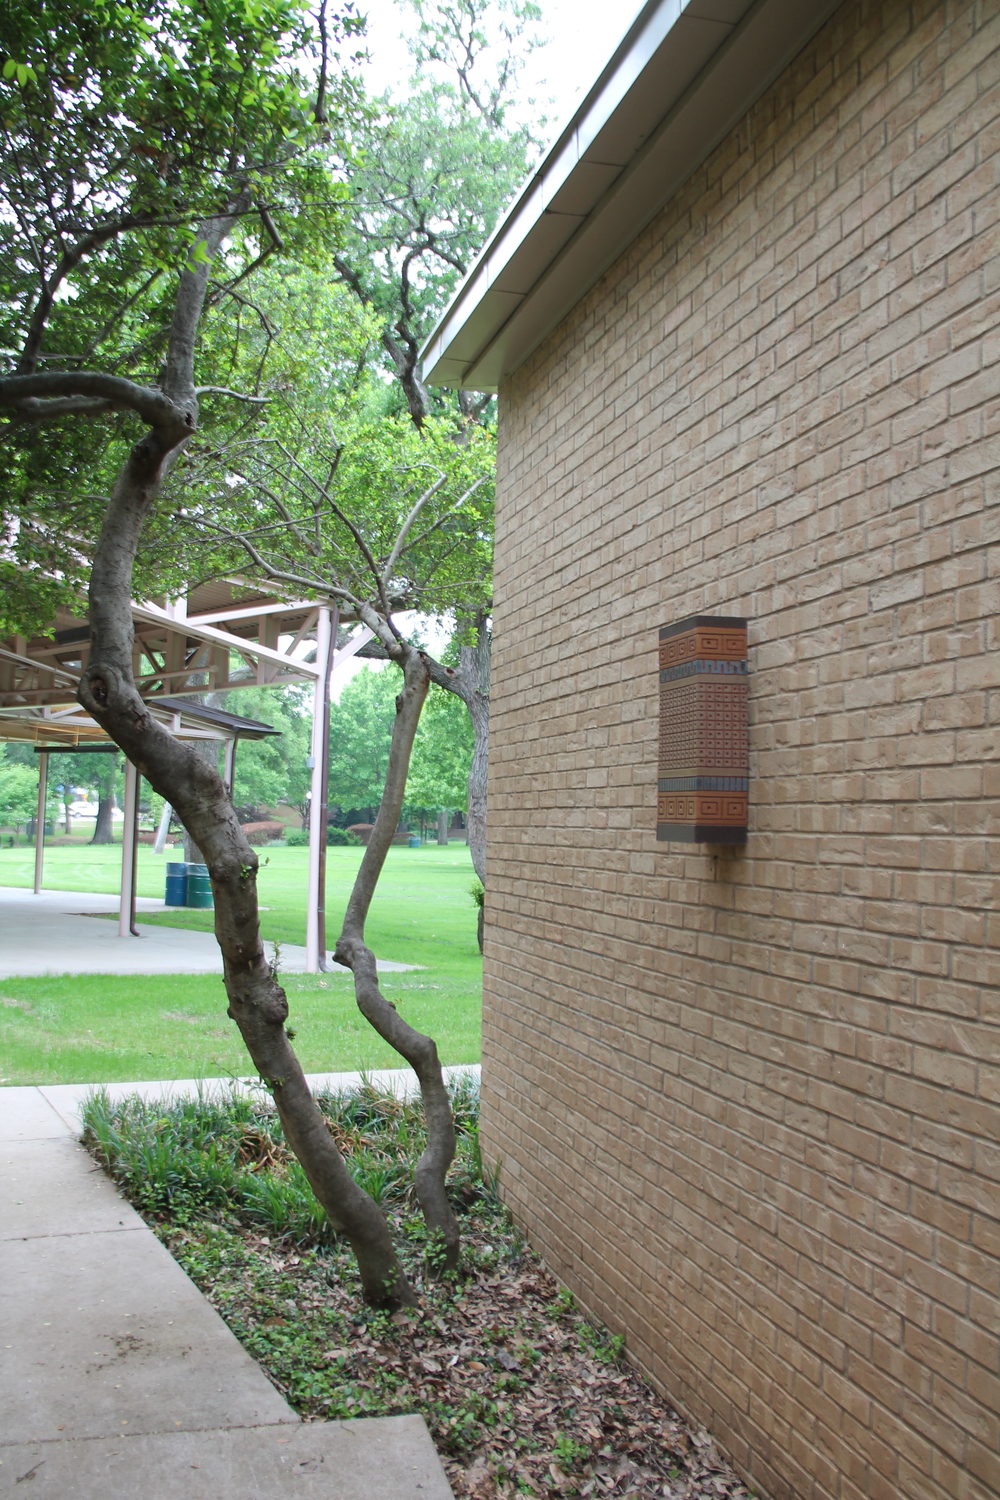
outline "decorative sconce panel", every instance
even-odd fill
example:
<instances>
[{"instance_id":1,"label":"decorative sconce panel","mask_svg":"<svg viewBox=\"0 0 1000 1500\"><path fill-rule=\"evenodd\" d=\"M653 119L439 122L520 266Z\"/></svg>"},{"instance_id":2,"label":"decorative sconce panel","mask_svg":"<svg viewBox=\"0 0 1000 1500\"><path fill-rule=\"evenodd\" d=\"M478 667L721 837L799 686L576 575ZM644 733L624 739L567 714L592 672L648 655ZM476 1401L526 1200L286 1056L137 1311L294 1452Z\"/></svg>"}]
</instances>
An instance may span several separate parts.
<instances>
[{"instance_id":1,"label":"decorative sconce panel","mask_svg":"<svg viewBox=\"0 0 1000 1500\"><path fill-rule=\"evenodd\" d=\"M657 840L735 844L746 842L748 815L748 639L746 618L695 616L661 628L659 646L660 686L660 735Z\"/></svg>"}]
</instances>

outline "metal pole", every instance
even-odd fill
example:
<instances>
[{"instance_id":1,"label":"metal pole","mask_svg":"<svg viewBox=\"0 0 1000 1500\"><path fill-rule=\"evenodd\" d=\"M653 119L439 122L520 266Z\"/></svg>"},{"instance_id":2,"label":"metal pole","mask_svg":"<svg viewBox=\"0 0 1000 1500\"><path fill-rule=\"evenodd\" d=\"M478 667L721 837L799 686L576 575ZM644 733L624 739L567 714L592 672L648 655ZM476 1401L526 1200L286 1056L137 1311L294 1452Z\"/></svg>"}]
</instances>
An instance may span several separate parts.
<instances>
[{"instance_id":1,"label":"metal pole","mask_svg":"<svg viewBox=\"0 0 1000 1500\"><path fill-rule=\"evenodd\" d=\"M124 812L122 850L122 866L119 914L119 936L124 937L132 935L133 923L133 865L136 841L138 777L136 766L126 758L125 770Z\"/></svg>"},{"instance_id":2,"label":"metal pole","mask_svg":"<svg viewBox=\"0 0 1000 1500\"><path fill-rule=\"evenodd\" d=\"M325 965L325 952L321 947L321 941L325 943L325 913L321 914L325 885L326 819L325 798L326 777L324 773L328 763L329 683L335 637L332 628L331 609L323 606L319 611L317 622L317 647L316 658L319 669L315 687L311 748L312 770L309 839L306 946L306 973L318 973Z\"/></svg>"},{"instance_id":3,"label":"metal pole","mask_svg":"<svg viewBox=\"0 0 1000 1500\"><path fill-rule=\"evenodd\" d=\"M154 853L163 854L172 815L172 808L169 803L165 803L154 842Z\"/></svg>"},{"instance_id":4,"label":"metal pole","mask_svg":"<svg viewBox=\"0 0 1000 1500\"><path fill-rule=\"evenodd\" d=\"M141 776L136 771L136 786L134 800L133 833L131 865L130 896L130 909L129 914L131 935L137 938L141 936L136 925L137 885L138 852L139 846L139 806L141 790Z\"/></svg>"},{"instance_id":5,"label":"metal pole","mask_svg":"<svg viewBox=\"0 0 1000 1500\"><path fill-rule=\"evenodd\" d=\"M238 734L234 734L232 738L225 741L224 762L224 783L230 799L233 800L234 790L235 763Z\"/></svg>"},{"instance_id":6,"label":"metal pole","mask_svg":"<svg viewBox=\"0 0 1000 1500\"><path fill-rule=\"evenodd\" d=\"M35 839L34 895L41 894L43 873L45 816L47 796L48 754L43 751L39 756L39 779Z\"/></svg>"},{"instance_id":7,"label":"metal pole","mask_svg":"<svg viewBox=\"0 0 1000 1500\"><path fill-rule=\"evenodd\" d=\"M328 787L331 679L339 625L339 610L335 606L331 612L328 663L323 679L320 751L319 758L320 805L319 810L321 834L317 912L317 929L319 962L320 970L327 971L326 955L327 947L325 905L327 855Z\"/></svg>"}]
</instances>

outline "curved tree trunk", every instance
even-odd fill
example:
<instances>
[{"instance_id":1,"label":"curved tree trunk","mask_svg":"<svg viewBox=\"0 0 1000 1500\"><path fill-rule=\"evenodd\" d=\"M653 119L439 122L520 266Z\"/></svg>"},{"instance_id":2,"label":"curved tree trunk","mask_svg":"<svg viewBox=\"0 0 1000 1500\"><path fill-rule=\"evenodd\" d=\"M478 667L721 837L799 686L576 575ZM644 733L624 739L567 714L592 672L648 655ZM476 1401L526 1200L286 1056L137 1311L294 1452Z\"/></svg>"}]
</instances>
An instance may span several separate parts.
<instances>
[{"instance_id":1,"label":"curved tree trunk","mask_svg":"<svg viewBox=\"0 0 1000 1500\"><path fill-rule=\"evenodd\" d=\"M132 625L129 607L131 564L142 521L149 508L148 488L127 470L106 516L93 567L91 587L91 657L78 694L82 704L112 736L159 794L171 803L187 831L193 835L209 869L215 903L215 930L223 955L229 1015L236 1022L260 1076L270 1086L285 1133L331 1223L348 1237L357 1257L366 1299L379 1306L398 1306L415 1300L392 1244L388 1226L378 1206L353 1181L312 1096L283 1026L289 1012L286 997L267 961L259 931L256 887L257 855L246 841L219 774L188 745L175 740L149 713L135 687L131 671Z\"/></svg>"},{"instance_id":2,"label":"curved tree trunk","mask_svg":"<svg viewBox=\"0 0 1000 1500\"><path fill-rule=\"evenodd\" d=\"M490 668L491 636L488 617L482 613L475 618L476 645L460 647L458 668L447 667L430 660L431 677L435 684L458 696L466 704L473 725L474 737L473 753L468 779L468 842L475 872L485 887L486 802L488 762Z\"/></svg>"},{"instance_id":3,"label":"curved tree trunk","mask_svg":"<svg viewBox=\"0 0 1000 1500\"><path fill-rule=\"evenodd\" d=\"M314 1100L285 1031L287 998L268 962L260 936L256 888L257 856L246 840L218 772L153 718L138 694L132 673L133 624L130 605L134 560L143 524L156 502L163 476L195 428L197 406L192 377L194 342L207 280L207 263L181 272L163 387L164 405L144 438L136 444L120 474L106 512L94 560L90 588L91 655L77 694L80 702L132 760L157 793L171 804L208 864L215 904L215 930L222 952L229 1014L238 1025L255 1067L272 1092L286 1137L335 1228L347 1235L356 1255L366 1300L380 1306L412 1305L416 1299L396 1254L385 1218L373 1200L353 1181ZM201 228L207 250L214 255L231 220L216 220Z\"/></svg>"},{"instance_id":4,"label":"curved tree trunk","mask_svg":"<svg viewBox=\"0 0 1000 1500\"><path fill-rule=\"evenodd\" d=\"M213 770L218 771L219 751L218 742L213 740L195 740L190 742L190 749ZM185 826L184 833L184 860L189 863L205 863L202 852L190 831Z\"/></svg>"},{"instance_id":5,"label":"curved tree trunk","mask_svg":"<svg viewBox=\"0 0 1000 1500\"><path fill-rule=\"evenodd\" d=\"M487 688L485 692L475 687L466 700L474 730L473 754L468 779L468 841L474 869L485 888L486 852L486 805L488 762L489 713L488 678L488 660L487 656Z\"/></svg>"},{"instance_id":6,"label":"curved tree trunk","mask_svg":"<svg viewBox=\"0 0 1000 1500\"><path fill-rule=\"evenodd\" d=\"M445 1178L455 1154L456 1142L451 1106L434 1040L414 1030L379 991L375 957L364 941L364 927L375 888L399 821L413 743L430 680L429 659L406 643L399 643L393 655L403 671L404 683L397 707L384 790L377 818L353 888L334 957L353 970L358 1008L379 1034L410 1063L419 1080L428 1134L427 1145L416 1166L414 1176L416 1194L431 1237L430 1269L451 1270L459 1262L460 1230L446 1195Z\"/></svg>"}]
</instances>

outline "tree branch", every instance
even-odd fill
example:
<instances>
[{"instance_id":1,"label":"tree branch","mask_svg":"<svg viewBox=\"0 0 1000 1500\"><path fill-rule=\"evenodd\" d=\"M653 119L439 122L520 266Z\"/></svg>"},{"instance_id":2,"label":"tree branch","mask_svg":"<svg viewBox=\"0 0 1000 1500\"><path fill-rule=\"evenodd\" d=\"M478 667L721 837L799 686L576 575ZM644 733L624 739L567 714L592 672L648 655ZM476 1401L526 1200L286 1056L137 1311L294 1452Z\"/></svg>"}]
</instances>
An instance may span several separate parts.
<instances>
[{"instance_id":1,"label":"tree branch","mask_svg":"<svg viewBox=\"0 0 1000 1500\"><path fill-rule=\"evenodd\" d=\"M271 397L258 397L235 391L229 388L217 386L202 386L195 388L194 394L199 397L209 394L213 394L225 396L253 405L268 405Z\"/></svg>"},{"instance_id":2,"label":"tree branch","mask_svg":"<svg viewBox=\"0 0 1000 1500\"><path fill-rule=\"evenodd\" d=\"M404 547L405 539L425 504L439 491L446 481L445 473L439 470L439 479L419 497L404 521L382 572L382 584L388 583L396 563Z\"/></svg>"},{"instance_id":3,"label":"tree branch","mask_svg":"<svg viewBox=\"0 0 1000 1500\"><path fill-rule=\"evenodd\" d=\"M78 397L101 401L108 410L130 410L165 437L170 433L176 433L175 441L180 441L193 430L194 417L157 388L141 386L122 377L94 371L53 371L0 377L0 406L17 408L25 401L49 397Z\"/></svg>"},{"instance_id":4,"label":"tree branch","mask_svg":"<svg viewBox=\"0 0 1000 1500\"><path fill-rule=\"evenodd\" d=\"M59 288L69 273L87 254L126 230L166 222L153 216L126 215L119 219L97 227L65 250L51 276L44 283L32 313L24 346L17 368L19 374L28 375L36 370L47 320Z\"/></svg>"},{"instance_id":5,"label":"tree branch","mask_svg":"<svg viewBox=\"0 0 1000 1500\"><path fill-rule=\"evenodd\" d=\"M463 494L455 505L422 533L411 542L406 550L417 546L436 531L449 519L456 514L471 496L479 489L489 476L483 475Z\"/></svg>"},{"instance_id":6,"label":"tree branch","mask_svg":"<svg viewBox=\"0 0 1000 1500\"><path fill-rule=\"evenodd\" d=\"M380 992L374 955L364 940L365 923L374 892L400 817L413 742L429 683L428 664L423 654L406 643L397 648L397 659L403 670L404 684L399 695L384 789L376 821L354 885L334 957L353 971L358 1008L375 1029L414 1068L420 1084L428 1135L427 1145L414 1170L414 1186L429 1231L444 1253L440 1271L452 1270L458 1263L460 1235L458 1224L448 1202L444 1181L456 1149L454 1123L435 1042L410 1026Z\"/></svg>"},{"instance_id":7,"label":"tree branch","mask_svg":"<svg viewBox=\"0 0 1000 1500\"><path fill-rule=\"evenodd\" d=\"M12 409L10 420L12 426L22 422L42 422L69 415L92 417L112 412L119 409L112 402L84 397L67 397L46 400L27 398Z\"/></svg>"}]
</instances>

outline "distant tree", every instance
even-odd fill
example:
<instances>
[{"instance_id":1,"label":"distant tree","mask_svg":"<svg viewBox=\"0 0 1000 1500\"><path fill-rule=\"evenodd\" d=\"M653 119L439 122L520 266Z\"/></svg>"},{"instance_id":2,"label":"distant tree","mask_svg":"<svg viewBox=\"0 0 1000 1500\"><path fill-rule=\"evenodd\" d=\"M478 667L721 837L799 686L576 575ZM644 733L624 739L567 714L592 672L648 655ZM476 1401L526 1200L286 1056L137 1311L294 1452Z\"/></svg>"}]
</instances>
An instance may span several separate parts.
<instances>
[{"instance_id":1,"label":"distant tree","mask_svg":"<svg viewBox=\"0 0 1000 1500\"><path fill-rule=\"evenodd\" d=\"M105 845L113 843L113 815L116 805L116 792L123 780L123 774L119 767L119 757L111 754L95 754L89 756L67 757L68 764L62 768L66 776L79 778L76 784L85 785L97 792L98 800L94 833L90 842L95 845Z\"/></svg>"},{"instance_id":2,"label":"distant tree","mask_svg":"<svg viewBox=\"0 0 1000 1500\"><path fill-rule=\"evenodd\" d=\"M345 685L337 702L331 704L330 735L329 802L344 807L377 810L381 802L389 760L400 683L396 670L366 667Z\"/></svg>"},{"instance_id":3,"label":"distant tree","mask_svg":"<svg viewBox=\"0 0 1000 1500\"><path fill-rule=\"evenodd\" d=\"M517 77L529 53L541 42L533 30L542 13L531 0L410 0L419 25L410 45L415 71L402 100L385 94L363 125L358 156L348 169L347 182L353 208L346 239L334 258L340 277L376 321L380 341L414 424L420 427L432 413L458 412L459 427L476 421L492 400L427 390L418 357L422 341L527 173L539 145L528 127L511 119L510 108Z\"/></svg>"},{"instance_id":4,"label":"distant tree","mask_svg":"<svg viewBox=\"0 0 1000 1500\"><path fill-rule=\"evenodd\" d=\"M10 757L8 746L0 745L0 823L16 828L34 818L37 810L38 788L38 767L20 763Z\"/></svg>"},{"instance_id":5,"label":"distant tree","mask_svg":"<svg viewBox=\"0 0 1000 1500\"><path fill-rule=\"evenodd\" d=\"M423 433L435 415L450 425L458 442L484 428L492 441L495 405L492 396L428 389L420 362L420 349L458 282L466 274L539 153L540 116L529 126L513 109L518 77L530 53L544 42L537 29L542 12L532 0L408 0L419 26L410 46L415 69L404 99L386 95L364 125L361 150L346 175L354 209L346 238L334 257L339 275L371 319L411 421ZM492 556L478 575L478 597L472 602L468 586L446 605L462 644L451 666L431 662L432 680L465 702L475 735L467 798L470 851L479 880L485 881L486 793L488 754ZM364 652L375 659L386 655L377 641ZM465 584L475 576L471 566L464 575Z\"/></svg>"},{"instance_id":6,"label":"distant tree","mask_svg":"<svg viewBox=\"0 0 1000 1500\"><path fill-rule=\"evenodd\" d=\"M110 843L115 790L121 791L124 773L117 769L119 758L116 754L61 754L50 759L47 792L46 819L57 820L67 799L72 800L73 788L80 788L99 795L95 804L96 820L101 837L93 837L91 843ZM37 810L37 795L39 768L38 757L31 745L10 743L0 748L8 765L23 767L34 789L31 809L24 821L35 818ZM61 784L64 792L57 791Z\"/></svg>"},{"instance_id":7,"label":"distant tree","mask_svg":"<svg viewBox=\"0 0 1000 1500\"><path fill-rule=\"evenodd\" d=\"M437 688L432 688L425 704L414 744L406 790L407 804L447 814L457 810L465 812L467 807L468 779L474 744L474 734L471 720L463 705L456 697Z\"/></svg>"}]
</instances>

